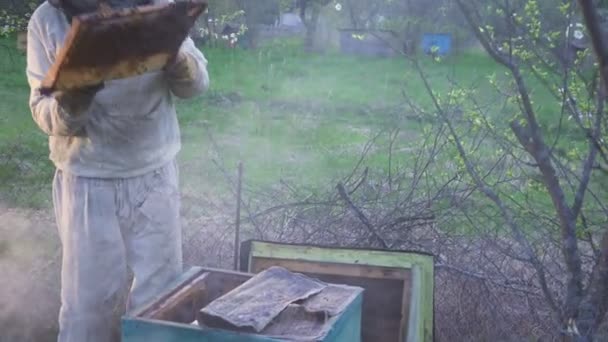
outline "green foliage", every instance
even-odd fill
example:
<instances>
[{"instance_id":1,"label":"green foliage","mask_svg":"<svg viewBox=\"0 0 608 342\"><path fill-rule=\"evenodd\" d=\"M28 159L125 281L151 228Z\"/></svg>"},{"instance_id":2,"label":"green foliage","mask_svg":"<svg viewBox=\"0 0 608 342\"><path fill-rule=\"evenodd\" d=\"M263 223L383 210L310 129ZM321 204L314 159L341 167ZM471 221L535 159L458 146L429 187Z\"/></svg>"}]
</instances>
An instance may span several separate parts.
<instances>
[{"instance_id":1,"label":"green foliage","mask_svg":"<svg viewBox=\"0 0 608 342\"><path fill-rule=\"evenodd\" d=\"M537 0L531 0L526 2L524 9L525 16L527 20L525 24L528 30L528 33L532 39L539 39L541 34L541 28L540 11Z\"/></svg>"},{"instance_id":2,"label":"green foliage","mask_svg":"<svg viewBox=\"0 0 608 342\"><path fill-rule=\"evenodd\" d=\"M568 203L573 203L582 168L590 150L589 134L594 128L602 107L598 107L598 70L590 48L572 47L565 31L572 19L572 6L569 1L560 1L558 5L549 6L548 1L509 1L510 9L480 1L471 6L482 9L481 21L476 24L479 31L499 58L516 67L523 78L518 85L513 73L506 66L486 75L488 88L484 88L484 83L467 83L452 77L431 82L432 92L446 113L431 113L435 120L441 121L446 114L453 126L454 134L445 137L452 145L440 155L449 162L450 170L459 174L462 184L475 184L455 144L458 138L474 172L482 177L483 181L501 197L515 216L516 221L534 241L541 234L557 235L560 229L556 215L556 210L535 161L515 136L508 123L514 122L526 127L529 122L519 86L524 86L544 140L550 147L552 160ZM608 181L605 173L594 171L591 175L589 189L583 209L587 220L577 226L578 234L601 230L605 221L602 210L608 197L608 188L599 185ZM482 192L472 193L467 219L462 224L488 233L505 223L496 207ZM607 134L606 128L603 124L598 136L603 142ZM448 90L444 89L444 83L450 83Z\"/></svg>"},{"instance_id":3,"label":"green foliage","mask_svg":"<svg viewBox=\"0 0 608 342\"><path fill-rule=\"evenodd\" d=\"M28 21L31 15L38 5L38 1L30 0L23 3L20 10L10 9L0 9L0 38L6 37L13 34L17 32L22 32L26 30Z\"/></svg>"}]
</instances>

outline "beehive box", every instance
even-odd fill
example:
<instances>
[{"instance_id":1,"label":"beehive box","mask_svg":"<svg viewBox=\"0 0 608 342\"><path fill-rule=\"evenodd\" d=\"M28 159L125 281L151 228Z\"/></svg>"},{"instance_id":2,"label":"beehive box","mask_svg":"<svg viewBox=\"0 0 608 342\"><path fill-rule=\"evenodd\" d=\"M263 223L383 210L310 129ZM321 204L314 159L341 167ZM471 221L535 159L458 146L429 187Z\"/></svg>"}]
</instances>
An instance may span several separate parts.
<instances>
[{"instance_id":1,"label":"beehive box","mask_svg":"<svg viewBox=\"0 0 608 342\"><path fill-rule=\"evenodd\" d=\"M220 342L224 341L237 342L273 342L295 340L269 336L247 332L240 332L223 329L202 327L195 323L202 308L206 307L217 299L229 293L252 278L251 274L194 267L179 278L165 291L155 298L148 304L134 310L122 318L122 342ZM312 340L304 339L299 341L359 342L361 334L360 325L361 320L362 290L358 289L341 314L328 318L327 325L328 329L321 338Z\"/></svg>"},{"instance_id":2,"label":"beehive box","mask_svg":"<svg viewBox=\"0 0 608 342\"><path fill-rule=\"evenodd\" d=\"M419 253L339 248L274 243L261 241L246 241L241 248L241 270L256 273L273 266L281 266L292 271L309 275L328 282L346 284L364 288L362 322L362 342L433 342L433 319L434 266L433 255Z\"/></svg>"}]
</instances>

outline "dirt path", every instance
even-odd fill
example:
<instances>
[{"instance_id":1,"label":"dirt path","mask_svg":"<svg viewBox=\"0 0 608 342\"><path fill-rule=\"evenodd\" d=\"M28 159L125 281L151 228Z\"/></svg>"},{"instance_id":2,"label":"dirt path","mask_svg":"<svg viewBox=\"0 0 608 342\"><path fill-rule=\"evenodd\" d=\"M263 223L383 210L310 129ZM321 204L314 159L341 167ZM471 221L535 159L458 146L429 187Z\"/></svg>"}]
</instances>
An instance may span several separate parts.
<instances>
[{"instance_id":1,"label":"dirt path","mask_svg":"<svg viewBox=\"0 0 608 342\"><path fill-rule=\"evenodd\" d=\"M39 341L43 342L56 340L56 320L59 304L59 269L60 251L54 222L50 211L38 210L8 209L0 203L0 342L26 341Z\"/></svg>"},{"instance_id":2,"label":"dirt path","mask_svg":"<svg viewBox=\"0 0 608 342\"><path fill-rule=\"evenodd\" d=\"M59 304L61 250L52 210L10 209L0 201L0 342L56 342ZM232 240L230 220L233 213L226 208L226 203L212 203L205 197L195 197L184 194L182 200L183 208L182 213L184 233L184 260L186 264L219 267L232 265Z\"/></svg>"}]
</instances>

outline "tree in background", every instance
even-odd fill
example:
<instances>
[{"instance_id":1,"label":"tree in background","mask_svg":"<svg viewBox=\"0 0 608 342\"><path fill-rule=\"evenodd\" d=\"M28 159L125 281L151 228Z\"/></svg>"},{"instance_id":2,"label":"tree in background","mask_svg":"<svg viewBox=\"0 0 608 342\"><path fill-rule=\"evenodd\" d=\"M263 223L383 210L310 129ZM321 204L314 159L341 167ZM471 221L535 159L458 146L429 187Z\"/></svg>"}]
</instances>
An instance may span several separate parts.
<instances>
[{"instance_id":1,"label":"tree in background","mask_svg":"<svg viewBox=\"0 0 608 342\"><path fill-rule=\"evenodd\" d=\"M413 61L425 85L433 109L431 115L442 124L437 133L445 137L453 147L451 159L461 184L475 187L466 203L451 206L449 210L464 219L458 223L471 228L480 237L492 242L495 249L493 256L485 256L493 263L497 260L496 249L504 258L488 276L500 278L506 284L530 284L533 290L529 293L541 296L546 308L533 308L532 317L550 317L555 335L578 341L606 340L600 328L605 319L608 308L608 194L606 90L599 78L598 66L585 63L591 52L588 48L579 48L573 61L564 58L575 30L567 30L577 18L576 2L564 0L557 3L535 0L456 0L457 5L483 48L501 68L500 72L486 76L493 89L488 89L483 80L468 84L460 84L449 78L440 84L432 83L417 60ZM413 105L414 109L424 112L421 106ZM506 275L505 269L514 269Z\"/></svg>"},{"instance_id":2,"label":"tree in background","mask_svg":"<svg viewBox=\"0 0 608 342\"><path fill-rule=\"evenodd\" d=\"M281 13L287 11L294 11L298 13L306 27L305 49L313 51L314 39L317 30L317 26L322 8L334 2L334 0L262 0L256 1L240 0L236 0L239 9L243 10L245 14L248 31L247 37L248 45L254 49L257 45L257 25L273 25L278 22Z\"/></svg>"},{"instance_id":3,"label":"tree in background","mask_svg":"<svg viewBox=\"0 0 608 342\"><path fill-rule=\"evenodd\" d=\"M238 7L244 12L247 29L247 33L245 37L247 47L251 48L255 48L258 46L259 34L259 25L271 25L275 23L280 15L280 0L261 0L257 1L241 0L237 0Z\"/></svg>"},{"instance_id":4,"label":"tree in background","mask_svg":"<svg viewBox=\"0 0 608 342\"><path fill-rule=\"evenodd\" d=\"M0 37L4 37L17 32L21 32L26 30L29 18L33 12L43 1L39 0L19 1L11 0L9 1L0 2L0 28Z\"/></svg>"},{"instance_id":5,"label":"tree in background","mask_svg":"<svg viewBox=\"0 0 608 342\"><path fill-rule=\"evenodd\" d=\"M316 33L320 15L322 8L328 5L334 1L332 0L296 0L296 7L303 22L306 28L305 48L311 52L314 48L314 38Z\"/></svg>"},{"instance_id":6,"label":"tree in background","mask_svg":"<svg viewBox=\"0 0 608 342\"><path fill-rule=\"evenodd\" d=\"M405 50L409 55L417 50L417 43L424 32L438 33L450 33L458 41L468 41L470 37L469 31L463 28L463 19L453 1L439 0L406 0L402 1L384 0L345 0L340 2L344 15L350 23L350 28L358 30L390 30L397 34L405 45Z\"/></svg>"}]
</instances>

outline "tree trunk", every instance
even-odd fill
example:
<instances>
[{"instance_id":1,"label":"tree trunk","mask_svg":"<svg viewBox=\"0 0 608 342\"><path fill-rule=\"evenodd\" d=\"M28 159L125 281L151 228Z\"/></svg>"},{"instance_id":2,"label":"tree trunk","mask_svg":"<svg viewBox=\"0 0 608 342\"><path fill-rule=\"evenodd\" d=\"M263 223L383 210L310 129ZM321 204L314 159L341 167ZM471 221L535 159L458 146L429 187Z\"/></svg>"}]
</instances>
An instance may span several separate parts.
<instances>
[{"instance_id":1,"label":"tree trunk","mask_svg":"<svg viewBox=\"0 0 608 342\"><path fill-rule=\"evenodd\" d=\"M319 19L321 9L319 5L313 3L310 19L307 21L305 21L307 30L306 34L305 43L305 49L310 52L315 50L315 38L317 31L317 27Z\"/></svg>"},{"instance_id":2,"label":"tree trunk","mask_svg":"<svg viewBox=\"0 0 608 342\"><path fill-rule=\"evenodd\" d=\"M240 0L238 3L240 9L242 9L245 13L245 22L247 29L244 35L245 46L250 49L256 49L258 45L259 31L257 26L258 22L257 18L258 12L255 6L257 5L254 1L246 0Z\"/></svg>"}]
</instances>

